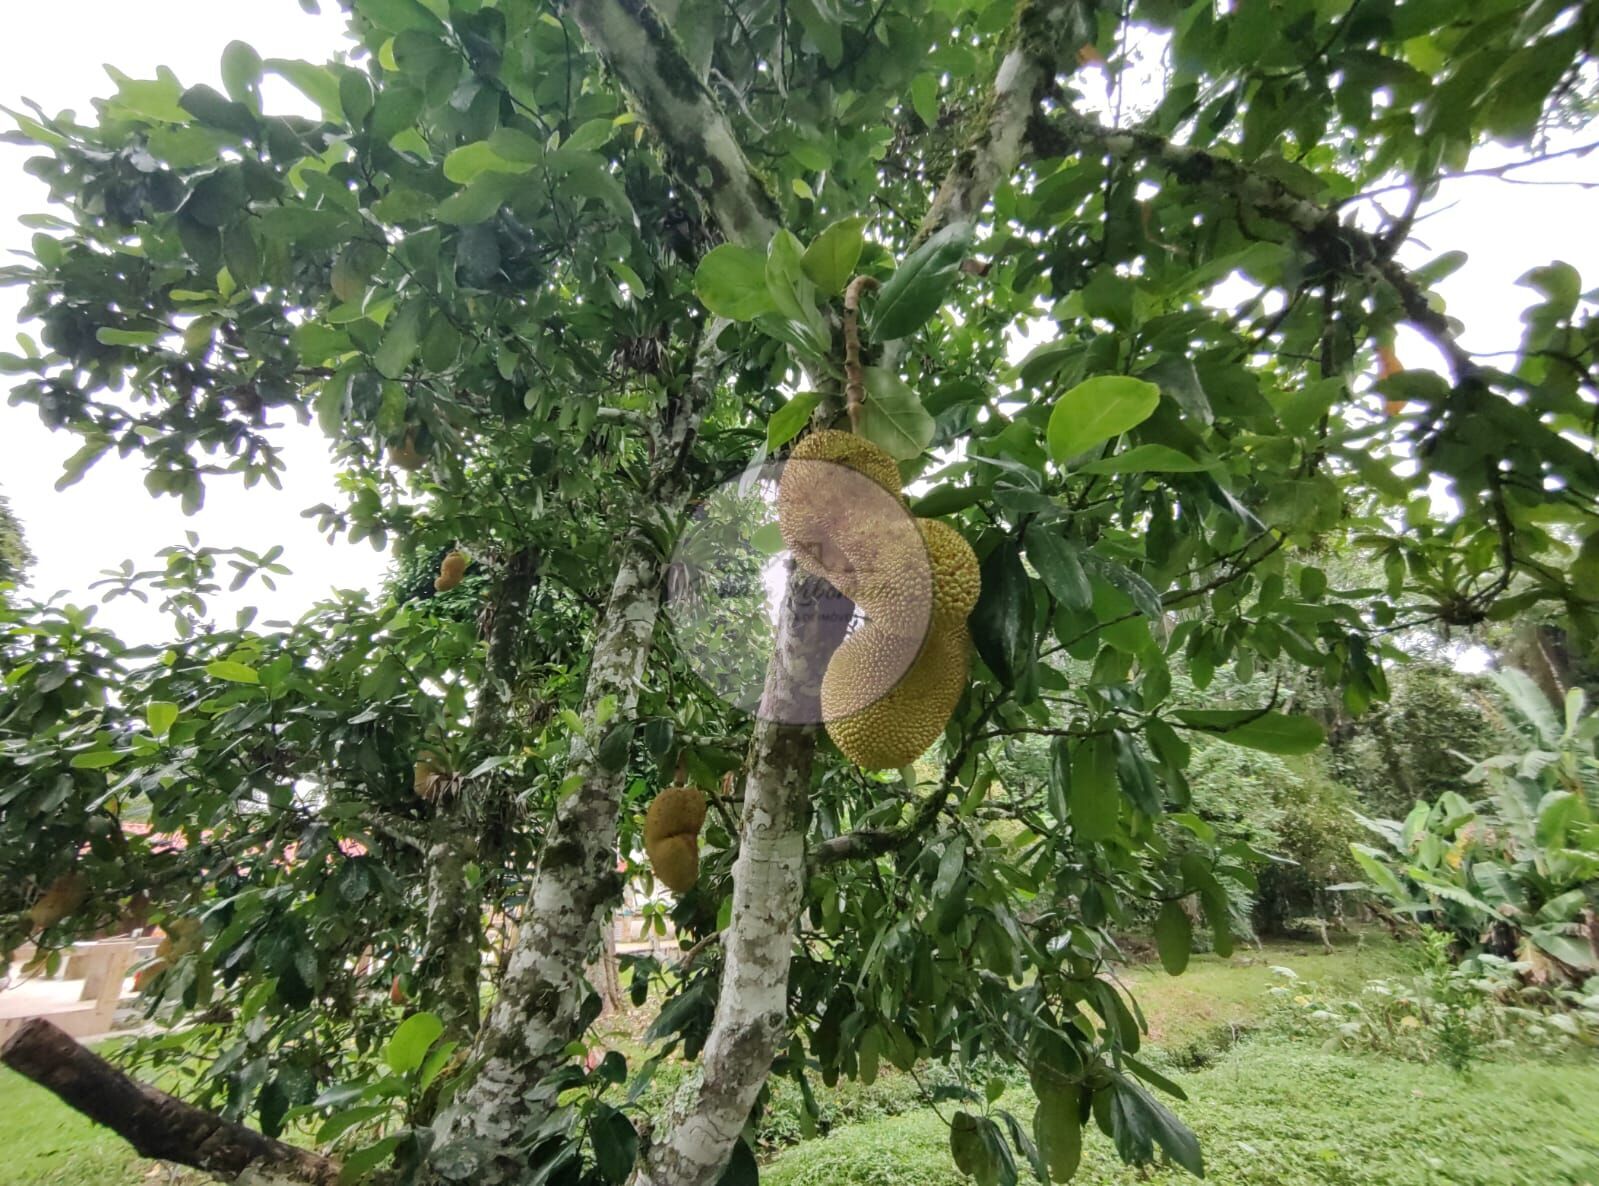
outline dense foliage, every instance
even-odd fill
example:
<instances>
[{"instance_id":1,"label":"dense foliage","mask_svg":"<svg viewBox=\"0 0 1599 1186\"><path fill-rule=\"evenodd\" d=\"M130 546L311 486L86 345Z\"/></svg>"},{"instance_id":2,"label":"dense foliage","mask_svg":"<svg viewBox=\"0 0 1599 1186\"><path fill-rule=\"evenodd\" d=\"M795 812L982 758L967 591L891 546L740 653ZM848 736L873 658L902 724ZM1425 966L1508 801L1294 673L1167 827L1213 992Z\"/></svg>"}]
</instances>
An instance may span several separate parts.
<instances>
[{"instance_id":1,"label":"dense foliage","mask_svg":"<svg viewBox=\"0 0 1599 1186\"><path fill-rule=\"evenodd\" d=\"M1462 629L1550 610L1592 642L1599 549L1594 306L1568 263L1528 260L1526 332L1513 360L1472 357L1428 287L1462 262L1458 251L1400 266L1419 200L1488 138L1524 149L1592 106L1592 7L1558 0L1289 0L1215 7L1209 0L668 3L604 0L353 0L346 58L323 66L227 47L216 86L122 76L91 116L16 114L56 206L5 281L26 286L34 336L0 363L47 425L82 438L66 479L115 454L143 465L149 491L198 507L208 483L276 481L278 422L316 421L343 464L343 503L314 511L332 536L404 549L401 576L383 597L330 602L290 626L207 617L219 567L269 581L277 556L175 547L161 572L125 572L112 589L162 596L178 627L168 648L123 647L80 610L1 593L0 942L53 948L132 913L176 939L150 983L151 1008L198 1024L171 1041L215 1056L193 1093L270 1131L311 1116L347 1171L496 1181L701 1183L755 1172L741 1129L770 1069L801 1091L923 1063L1024 1065L1038 1093L1038 1127L972 1089L951 1122L955 1163L986 1183L1067 1171L1072 1135L1092 1119L1124 1160L1202 1167L1198 1143L1151 1091L1173 1086L1144 1060L1138 1005L1102 971L1117 931L1149 922L1167 969L1183 970L1198 919L1216 950L1229 951L1269 843L1328 852L1322 837L1219 829L1194 787L1239 749L1292 763L1322 745L1325 696L1356 718L1386 697L1395 636L1435 622ZM708 587L675 549L706 498L815 424L835 423L856 380L867 396L858 425L915 480L913 511L957 526L983 559L973 680L929 768L865 776L807 730L751 718L703 678L703 649L667 627L661 596ZM581 1056L599 1001L582 976L620 891L646 802L679 775L714 794L698 885L673 907L687 967L630 960L632 1000L661 1002L653 1035L705 1072L652 1130L637 1101L654 1065ZM1402 323L1440 347L1449 371L1395 370L1387 359ZM1158 56L1159 83L1097 111L1089 92ZM858 275L865 368L847 366L845 288ZM472 557L465 582L436 596L427 573L455 548ZM311 114L278 114L261 102L269 74L300 90ZM731 633L753 590L745 568L709 628ZM1389 216L1362 199L1397 185L1418 199ZM1016 738L1039 739L1042 761L1000 770ZM1353 551L1380 580L1345 580L1330 559Z\"/></svg>"}]
</instances>

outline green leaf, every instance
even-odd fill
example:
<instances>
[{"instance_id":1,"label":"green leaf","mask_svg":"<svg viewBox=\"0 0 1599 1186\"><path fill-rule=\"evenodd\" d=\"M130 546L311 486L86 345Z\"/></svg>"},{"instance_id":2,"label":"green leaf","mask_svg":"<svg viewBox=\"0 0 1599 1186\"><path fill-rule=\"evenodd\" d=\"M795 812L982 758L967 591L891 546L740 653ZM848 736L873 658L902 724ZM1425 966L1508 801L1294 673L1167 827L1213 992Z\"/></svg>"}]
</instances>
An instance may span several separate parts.
<instances>
[{"instance_id":1,"label":"green leaf","mask_svg":"<svg viewBox=\"0 0 1599 1186\"><path fill-rule=\"evenodd\" d=\"M815 341L826 341L826 327L816 306L814 287L803 271L802 262L803 249L798 239L786 229L779 229L771 240L764 268L764 275L769 295L778 315L789 321Z\"/></svg>"},{"instance_id":2,"label":"green leaf","mask_svg":"<svg viewBox=\"0 0 1599 1186\"><path fill-rule=\"evenodd\" d=\"M450 152L444 160L443 169L446 178L460 185L468 184L485 172L519 174L529 172L533 166L529 161L507 159L498 152L490 141L478 141L458 148Z\"/></svg>"},{"instance_id":3,"label":"green leaf","mask_svg":"<svg viewBox=\"0 0 1599 1186\"><path fill-rule=\"evenodd\" d=\"M1063 395L1053 409L1047 426L1047 438L1050 455L1057 463L1064 464L1097 445L1119 436L1140 424L1154 413L1159 404L1160 392L1154 384L1125 376L1105 375L1087 379Z\"/></svg>"},{"instance_id":4,"label":"green leaf","mask_svg":"<svg viewBox=\"0 0 1599 1186\"><path fill-rule=\"evenodd\" d=\"M767 287L764 259L754 251L736 244L726 243L715 248L702 259L695 273L694 290L701 303L714 314L737 321L748 321L776 309Z\"/></svg>"},{"instance_id":5,"label":"green leaf","mask_svg":"<svg viewBox=\"0 0 1599 1186\"><path fill-rule=\"evenodd\" d=\"M1270 711L1263 713L1251 710L1180 710L1174 714L1183 723L1195 729L1216 734L1220 740L1247 748L1280 755L1299 755L1312 752L1324 744L1325 734L1322 725L1308 716Z\"/></svg>"},{"instance_id":6,"label":"green leaf","mask_svg":"<svg viewBox=\"0 0 1599 1186\"><path fill-rule=\"evenodd\" d=\"M1048 589L1060 604L1073 611L1082 612L1091 609L1093 604L1092 585L1079 558L1077 548L1065 540L1056 529L1035 520L1028 525L1024 536L1028 558Z\"/></svg>"},{"instance_id":7,"label":"green leaf","mask_svg":"<svg viewBox=\"0 0 1599 1186\"><path fill-rule=\"evenodd\" d=\"M769 419L767 431L767 449L774 451L794 438L804 429L822 398L819 392L802 392L795 395Z\"/></svg>"},{"instance_id":8,"label":"green leaf","mask_svg":"<svg viewBox=\"0 0 1599 1186\"><path fill-rule=\"evenodd\" d=\"M1082 1148L1081 1105L1081 1088L1074 1085L1041 1092L1033 1123L1035 1141L1052 1183L1066 1183L1075 1175L1080 1163Z\"/></svg>"},{"instance_id":9,"label":"green leaf","mask_svg":"<svg viewBox=\"0 0 1599 1186\"><path fill-rule=\"evenodd\" d=\"M1192 922L1179 901L1168 901L1163 905L1154 925L1154 936L1161 963L1168 974L1175 976L1185 971L1189 961L1192 943Z\"/></svg>"},{"instance_id":10,"label":"green leaf","mask_svg":"<svg viewBox=\"0 0 1599 1186\"><path fill-rule=\"evenodd\" d=\"M404 1075L420 1067L428 1050L443 1033L443 1021L431 1012L418 1012L401 1022L385 1047L383 1053L384 1060L395 1073Z\"/></svg>"},{"instance_id":11,"label":"green leaf","mask_svg":"<svg viewBox=\"0 0 1599 1186\"><path fill-rule=\"evenodd\" d=\"M873 310L870 326L873 339L880 342L901 338L915 331L936 312L960 272L960 266L969 251L973 233L970 223L957 223L944 227L907 258L883 286Z\"/></svg>"},{"instance_id":12,"label":"green leaf","mask_svg":"<svg viewBox=\"0 0 1599 1186\"><path fill-rule=\"evenodd\" d=\"M145 711L146 719L152 734L157 737L165 737L180 715L180 710L177 704L164 701L152 701L147 706Z\"/></svg>"},{"instance_id":13,"label":"green leaf","mask_svg":"<svg viewBox=\"0 0 1599 1186\"><path fill-rule=\"evenodd\" d=\"M407 305L390 322L382 341L373 356L373 366L387 379L396 380L405 374L416 354L420 341L424 308L422 302L414 301Z\"/></svg>"},{"instance_id":14,"label":"green leaf","mask_svg":"<svg viewBox=\"0 0 1599 1186\"><path fill-rule=\"evenodd\" d=\"M937 127L940 109L938 101L939 77L935 73L924 71L911 80L910 95L913 110L929 129Z\"/></svg>"},{"instance_id":15,"label":"green leaf","mask_svg":"<svg viewBox=\"0 0 1599 1186\"><path fill-rule=\"evenodd\" d=\"M1077 467L1076 472L1084 474L1115 474L1165 472L1201 472L1215 467L1218 463L1201 461L1166 445L1147 444Z\"/></svg>"},{"instance_id":16,"label":"green leaf","mask_svg":"<svg viewBox=\"0 0 1599 1186\"><path fill-rule=\"evenodd\" d=\"M443 32L442 22L418 0L355 0L355 9L380 29L395 34L411 30L435 33Z\"/></svg>"},{"instance_id":17,"label":"green leaf","mask_svg":"<svg viewBox=\"0 0 1599 1186\"><path fill-rule=\"evenodd\" d=\"M1172 1161L1197 1177L1204 1178L1203 1158L1197 1138L1172 1112L1139 1085L1125 1078L1118 1078L1114 1084L1117 1100L1126 1111L1137 1116L1140 1129L1148 1133Z\"/></svg>"},{"instance_id":18,"label":"green leaf","mask_svg":"<svg viewBox=\"0 0 1599 1186\"><path fill-rule=\"evenodd\" d=\"M104 769L119 762L128 754L124 752L101 750L87 752L75 755L70 762L70 766L75 769Z\"/></svg>"},{"instance_id":19,"label":"green leaf","mask_svg":"<svg viewBox=\"0 0 1599 1186\"><path fill-rule=\"evenodd\" d=\"M857 216L835 222L819 234L806 249L802 258L802 268L809 278L824 294L837 295L843 292L854 273L863 247L863 230L867 220L863 217Z\"/></svg>"},{"instance_id":20,"label":"green leaf","mask_svg":"<svg viewBox=\"0 0 1599 1186\"><path fill-rule=\"evenodd\" d=\"M436 212L439 221L456 226L469 226L484 222L496 213L520 183L519 179L515 174L497 171L481 172L464 188L441 203Z\"/></svg>"},{"instance_id":21,"label":"green leaf","mask_svg":"<svg viewBox=\"0 0 1599 1186\"><path fill-rule=\"evenodd\" d=\"M1067 798L1074 837L1086 842L1096 842L1108 839L1117 833L1120 795L1117 782L1115 749L1109 736L1093 736L1085 739L1078 745L1070 767L1070 785Z\"/></svg>"},{"instance_id":22,"label":"green leaf","mask_svg":"<svg viewBox=\"0 0 1599 1186\"><path fill-rule=\"evenodd\" d=\"M843 57L843 35L841 18L833 9L833 0L792 0L790 10L798 20L805 33L817 47L830 68L839 67Z\"/></svg>"},{"instance_id":23,"label":"green leaf","mask_svg":"<svg viewBox=\"0 0 1599 1186\"><path fill-rule=\"evenodd\" d=\"M1033 643L1034 609L1032 586L1022 563L1020 546L1015 540L1003 540L983 560L981 566L981 593L969 620L974 643L978 652L1003 687L1013 687L1021 677L1030 660Z\"/></svg>"},{"instance_id":24,"label":"green leaf","mask_svg":"<svg viewBox=\"0 0 1599 1186\"><path fill-rule=\"evenodd\" d=\"M918 458L931 443L936 432L936 424L914 391L893 372L880 367L868 367L863 369L867 398L861 414L860 434L880 447L894 459L903 461Z\"/></svg>"},{"instance_id":25,"label":"green leaf","mask_svg":"<svg viewBox=\"0 0 1599 1186\"><path fill-rule=\"evenodd\" d=\"M716 1182L716 1186L759 1186L759 1165L750 1147L744 1138L740 1137L733 1148L727 1165Z\"/></svg>"},{"instance_id":26,"label":"green leaf","mask_svg":"<svg viewBox=\"0 0 1599 1186\"><path fill-rule=\"evenodd\" d=\"M213 678L229 682L249 684L258 684L260 679L258 672L246 664L230 660L218 660L207 664L204 669L206 673Z\"/></svg>"},{"instance_id":27,"label":"green leaf","mask_svg":"<svg viewBox=\"0 0 1599 1186\"><path fill-rule=\"evenodd\" d=\"M158 331L132 331L101 327L96 332L96 340L105 345L135 347L147 347L156 345L160 337Z\"/></svg>"},{"instance_id":28,"label":"green leaf","mask_svg":"<svg viewBox=\"0 0 1599 1186\"><path fill-rule=\"evenodd\" d=\"M256 50L246 42L235 40L224 49L221 60L221 74L225 88L231 98L242 103L251 104L262 75L262 60Z\"/></svg>"},{"instance_id":29,"label":"green leaf","mask_svg":"<svg viewBox=\"0 0 1599 1186\"><path fill-rule=\"evenodd\" d=\"M639 1143L637 1132L625 1115L608 1105L601 1103L596 1105L589 1122L589 1135L597 1166L601 1175L607 1182L620 1184L626 1182L633 1170L638 1155Z\"/></svg>"},{"instance_id":30,"label":"green leaf","mask_svg":"<svg viewBox=\"0 0 1599 1186\"><path fill-rule=\"evenodd\" d=\"M597 750L597 756L600 766L607 771L621 770L627 762L636 727L636 720L624 720L610 729L601 741Z\"/></svg>"},{"instance_id":31,"label":"green leaf","mask_svg":"<svg viewBox=\"0 0 1599 1186\"><path fill-rule=\"evenodd\" d=\"M251 110L242 104L227 98L209 86L197 86L185 91L180 101L183 108L202 124L246 138L255 137L260 129L259 121Z\"/></svg>"}]
</instances>

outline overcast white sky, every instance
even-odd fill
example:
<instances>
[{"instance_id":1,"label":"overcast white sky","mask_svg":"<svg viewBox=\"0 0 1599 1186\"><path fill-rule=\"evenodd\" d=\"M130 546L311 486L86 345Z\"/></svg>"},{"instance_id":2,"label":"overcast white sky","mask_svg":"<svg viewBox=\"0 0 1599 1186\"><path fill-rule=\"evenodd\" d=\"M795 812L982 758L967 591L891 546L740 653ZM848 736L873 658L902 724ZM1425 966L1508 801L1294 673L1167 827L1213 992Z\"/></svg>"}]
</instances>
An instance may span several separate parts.
<instances>
[{"instance_id":1,"label":"overcast white sky","mask_svg":"<svg viewBox=\"0 0 1599 1186\"><path fill-rule=\"evenodd\" d=\"M0 406L0 486L22 520L38 562L32 584L41 595L64 588L80 603L96 599L87 588L102 570L128 558L149 568L158 549L198 530L204 543L258 550L283 542L294 577L283 579L275 596L259 588L217 602L218 617L247 602L260 603L264 617L295 616L333 587L371 586L387 562L367 546L327 545L299 512L320 501L339 502L323 440L314 428L291 427L285 435L290 468L281 492L221 480L210 485L203 513L187 519L174 499L150 499L137 460L104 459L79 485L59 494L52 487L76 439L45 432L31 408ZM0 103L14 108L25 95L48 109L89 111L89 99L114 89L102 68L108 62L134 77L153 77L157 65L170 65L185 84L218 83L218 60L225 45L236 37L254 45L264 55L324 60L340 49L343 20L330 0L322 17L309 17L292 0L54 0L47 4L7 5L7 37L0 41ZM1492 179L1466 179L1447 186L1404 257L1411 265L1457 247L1469 253L1470 262L1440 287L1452 313L1467 323L1467 347L1480 351L1511 350L1519 339L1521 313L1532 295L1514 283L1529 267L1562 258L1580 269L1587 289L1599 285L1599 223L1594 219L1595 193L1574 187L1515 185ZM19 215L44 209L43 187L20 170L27 151L0 144L0 253L26 248L32 232L17 223ZM125 599L105 608L101 619L132 639L163 636L168 628L156 613ZM1599 180L1599 155L1550 162L1516 174L1523 181ZM9 339L20 297L16 289L0 289L0 320L7 328L0 349L14 349ZM1435 365L1427 347L1411 336L1400 340L1400 355L1411 366ZM277 110L304 104L292 90L267 87L267 102ZM1490 147L1473 164L1498 164L1507 155Z\"/></svg>"}]
</instances>

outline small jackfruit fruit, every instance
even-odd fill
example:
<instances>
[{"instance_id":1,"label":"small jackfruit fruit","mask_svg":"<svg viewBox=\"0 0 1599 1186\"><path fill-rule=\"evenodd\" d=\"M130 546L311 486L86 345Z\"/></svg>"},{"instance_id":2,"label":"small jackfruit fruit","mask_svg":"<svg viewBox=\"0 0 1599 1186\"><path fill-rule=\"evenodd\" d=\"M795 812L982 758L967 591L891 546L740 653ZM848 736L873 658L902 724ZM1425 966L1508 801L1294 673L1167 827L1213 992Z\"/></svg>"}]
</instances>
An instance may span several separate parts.
<instances>
[{"instance_id":1,"label":"small jackfruit fruit","mask_svg":"<svg viewBox=\"0 0 1599 1186\"><path fill-rule=\"evenodd\" d=\"M415 430L408 430L402 443L389 446L389 458L392 464L408 472L413 472L425 465L426 457L417 447Z\"/></svg>"},{"instance_id":2,"label":"small jackfruit fruit","mask_svg":"<svg viewBox=\"0 0 1599 1186\"><path fill-rule=\"evenodd\" d=\"M661 791L651 803L646 814L644 830L645 849L656 877L676 893L683 893L693 887L698 877L698 835L706 816L706 801L703 792L692 786L674 786Z\"/></svg>"},{"instance_id":3,"label":"small jackfruit fruit","mask_svg":"<svg viewBox=\"0 0 1599 1186\"><path fill-rule=\"evenodd\" d=\"M847 758L867 770L898 769L915 761L938 739L961 697L967 680L970 638L965 626L929 630L918 657L889 691L863 707L857 706L872 691L876 673L892 667L900 641L891 633L869 622L837 650L823 679L821 701L828 734Z\"/></svg>"},{"instance_id":4,"label":"small jackfruit fruit","mask_svg":"<svg viewBox=\"0 0 1599 1186\"><path fill-rule=\"evenodd\" d=\"M847 432L824 430L810 434L797 444L783 470L778 493L778 520L783 539L802 569L831 583L848 596L853 586L853 570L849 557L848 542L885 533L890 523L907 519L900 498L900 479L897 464L877 445Z\"/></svg>"},{"instance_id":5,"label":"small jackfruit fruit","mask_svg":"<svg viewBox=\"0 0 1599 1186\"><path fill-rule=\"evenodd\" d=\"M440 783L447 775L447 771L440 766L438 756L430 751L423 751L415 762L413 788L415 795L425 800L431 800L437 792Z\"/></svg>"},{"instance_id":6,"label":"small jackfruit fruit","mask_svg":"<svg viewBox=\"0 0 1599 1186\"><path fill-rule=\"evenodd\" d=\"M465 554L459 551L452 551L446 555L441 563L439 573L434 583L435 591L444 592L454 589L461 583L468 562Z\"/></svg>"},{"instance_id":7,"label":"small jackfruit fruit","mask_svg":"<svg viewBox=\"0 0 1599 1186\"><path fill-rule=\"evenodd\" d=\"M41 930L53 925L78 910L88 899L88 882L82 873L74 871L59 876L32 905L29 910L30 921L36 930Z\"/></svg>"}]
</instances>

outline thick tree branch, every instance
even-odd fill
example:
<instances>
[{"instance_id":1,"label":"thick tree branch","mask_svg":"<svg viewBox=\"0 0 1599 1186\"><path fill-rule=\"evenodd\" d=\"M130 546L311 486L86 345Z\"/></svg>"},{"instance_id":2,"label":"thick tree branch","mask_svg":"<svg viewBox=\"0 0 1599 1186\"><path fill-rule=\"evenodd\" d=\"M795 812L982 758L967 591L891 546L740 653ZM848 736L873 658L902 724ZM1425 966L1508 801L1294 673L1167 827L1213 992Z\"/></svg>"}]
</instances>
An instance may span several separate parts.
<instances>
[{"instance_id":1,"label":"thick tree branch","mask_svg":"<svg viewBox=\"0 0 1599 1186\"><path fill-rule=\"evenodd\" d=\"M139 1083L44 1019L26 1021L0 1048L0 1062L52 1092L71 1107L121 1136L141 1155L202 1170L224 1181L261 1186L277 1183L308 1183L314 1186L335 1186L339 1166L325 1157L280 1142Z\"/></svg>"},{"instance_id":2,"label":"thick tree branch","mask_svg":"<svg viewBox=\"0 0 1599 1186\"><path fill-rule=\"evenodd\" d=\"M611 722L633 718L659 613L666 562L649 533L640 526L626 535L609 599L598 625L583 700L584 733L573 737L566 780L573 788L561 798L528 892L528 902L490 1014L479 1033L474 1055L481 1065L471 1085L457 1096L439 1122L444 1142L497 1151L487 1157L475 1180L491 1184L518 1177L516 1141L536 1100L537 1084L563 1060L565 1048L583 1029L589 989L583 974L601 944L602 928L622 889L616 866L617 826L626 768L610 769L599 760L600 744L611 723L601 724L597 710L601 700L615 705ZM681 514L693 487L685 462L719 378L723 356L712 347L701 348L692 378L666 408L645 509L665 525Z\"/></svg>"},{"instance_id":3,"label":"thick tree branch","mask_svg":"<svg viewBox=\"0 0 1599 1186\"><path fill-rule=\"evenodd\" d=\"M1044 98L1052 91L1063 64L1072 60L1077 48L1092 41L1095 33L1091 9L1075 0L1029 0L1017 14L1011 45L1001 60L984 113L985 118L956 157L913 241L917 245L945 226L975 218L992 197L998 184L1013 174L1028 147L1028 132Z\"/></svg>"},{"instance_id":4,"label":"thick tree branch","mask_svg":"<svg viewBox=\"0 0 1599 1186\"><path fill-rule=\"evenodd\" d=\"M639 113L661 139L674 172L698 194L724 235L730 240L763 250L780 223L780 209L751 167L735 137L725 110L706 86L673 32L647 0L569 0L568 8L586 38L628 91Z\"/></svg>"},{"instance_id":5,"label":"thick tree branch","mask_svg":"<svg viewBox=\"0 0 1599 1186\"><path fill-rule=\"evenodd\" d=\"M1460 343L1456 326L1430 303L1425 289L1409 272L1390 258L1392 246L1377 235L1340 222L1337 209L1296 195L1277 180L1240 162L1207 151L1180 145L1159 134L1135 129L1111 128L1070 112L1063 111L1034 120L1027 135L1041 155L1062 156L1095 149L1114 159L1149 161L1184 183L1206 185L1224 190L1255 212L1291 228L1325 264L1343 275L1394 290L1406 321L1430 339L1446 357L1457 385L1481 383L1481 369Z\"/></svg>"}]
</instances>

